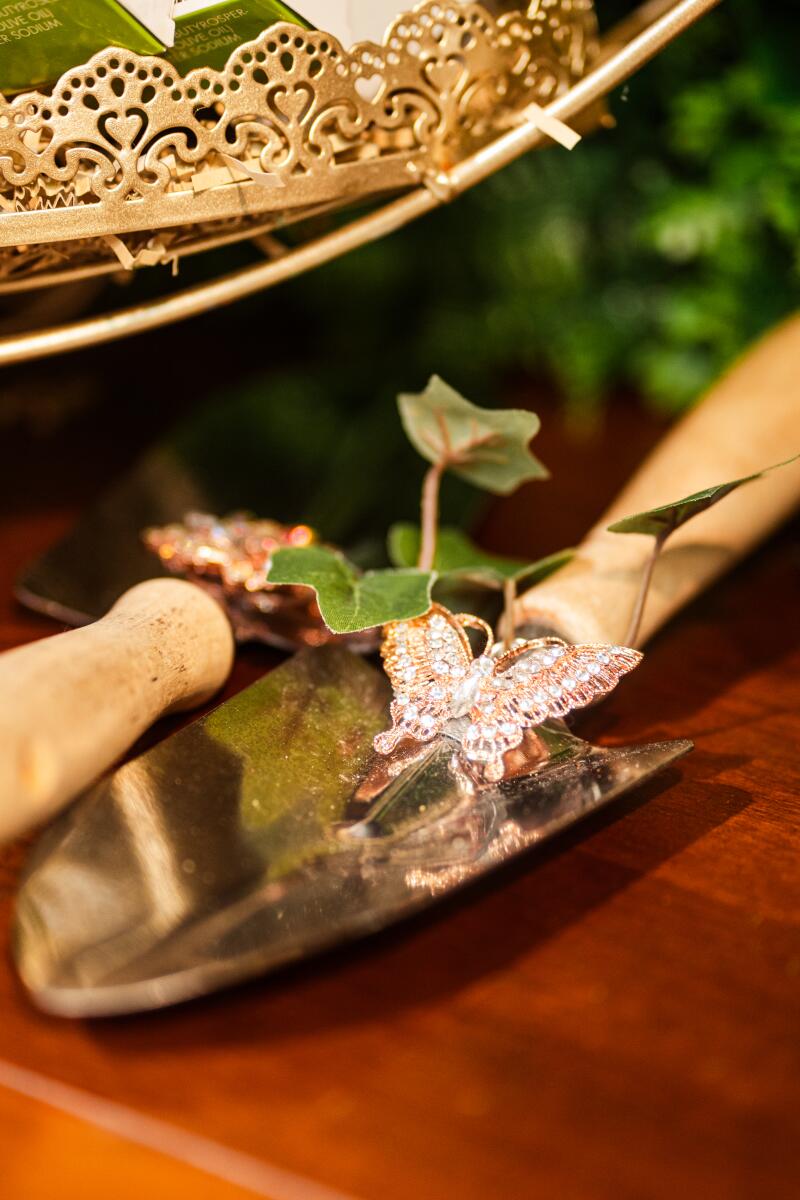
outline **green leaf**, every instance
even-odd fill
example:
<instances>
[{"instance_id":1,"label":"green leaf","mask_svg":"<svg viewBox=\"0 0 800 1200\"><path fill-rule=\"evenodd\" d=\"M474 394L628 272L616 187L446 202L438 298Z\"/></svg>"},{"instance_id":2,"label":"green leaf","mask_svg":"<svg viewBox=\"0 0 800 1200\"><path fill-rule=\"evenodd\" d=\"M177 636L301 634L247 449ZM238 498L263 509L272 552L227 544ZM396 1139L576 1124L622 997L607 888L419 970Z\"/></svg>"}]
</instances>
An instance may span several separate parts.
<instances>
[{"instance_id":1,"label":"green leaf","mask_svg":"<svg viewBox=\"0 0 800 1200\"><path fill-rule=\"evenodd\" d=\"M518 585L525 584L527 588L533 587L562 568L574 558L576 551L572 548L567 548L545 557L522 568L513 578Z\"/></svg>"},{"instance_id":2,"label":"green leaf","mask_svg":"<svg viewBox=\"0 0 800 1200\"><path fill-rule=\"evenodd\" d=\"M434 573L415 570L370 571L362 575L342 554L322 546L280 549L274 553L268 578L270 583L311 587L316 594L321 614L326 625L335 633L353 633L382 625L390 621L411 619L427 612L431 603L431 590L435 577Z\"/></svg>"},{"instance_id":3,"label":"green leaf","mask_svg":"<svg viewBox=\"0 0 800 1200\"><path fill-rule=\"evenodd\" d=\"M509 494L527 480L548 478L548 472L530 451L529 444L540 428L540 420L535 414L518 410L487 410L473 405L438 377L433 375L424 393L399 395L398 405L405 432L416 450L432 464L441 464L473 485L496 494Z\"/></svg>"},{"instance_id":4,"label":"green leaf","mask_svg":"<svg viewBox=\"0 0 800 1200\"><path fill-rule=\"evenodd\" d=\"M664 540L689 520L712 507L742 486L762 478L766 474L800 459L799 454L781 463L776 464L750 476L707 488L670 504L663 505L618 521L608 527L609 531L624 534L645 534Z\"/></svg>"},{"instance_id":5,"label":"green leaf","mask_svg":"<svg viewBox=\"0 0 800 1200\"><path fill-rule=\"evenodd\" d=\"M454 574L485 577L490 579L490 585L502 585L503 579L516 577L517 573L527 567L524 561L489 554L478 547L459 529L451 527L443 527L438 532L434 569L439 576ZM421 539L420 526L402 522L394 525L389 532L388 543L389 556L394 566L406 568L414 565L418 561Z\"/></svg>"},{"instance_id":6,"label":"green leaf","mask_svg":"<svg viewBox=\"0 0 800 1200\"><path fill-rule=\"evenodd\" d=\"M461 531L455 528L445 527L439 531L434 567L438 577L456 577L487 587L501 589L506 579L520 583L526 581L532 586L562 567L573 557L574 550L561 551L535 563L489 554L478 547ZM389 531L388 546L390 558L396 567L408 567L418 560L421 536L419 527L409 523L398 523Z\"/></svg>"}]
</instances>

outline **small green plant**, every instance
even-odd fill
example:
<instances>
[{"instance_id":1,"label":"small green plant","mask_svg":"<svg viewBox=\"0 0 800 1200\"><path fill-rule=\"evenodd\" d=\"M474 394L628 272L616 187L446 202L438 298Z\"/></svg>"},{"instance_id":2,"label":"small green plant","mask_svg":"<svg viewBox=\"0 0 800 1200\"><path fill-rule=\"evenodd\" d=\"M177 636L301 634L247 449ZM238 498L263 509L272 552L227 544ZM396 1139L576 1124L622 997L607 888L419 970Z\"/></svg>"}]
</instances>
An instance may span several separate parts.
<instances>
[{"instance_id":1,"label":"small green plant","mask_svg":"<svg viewBox=\"0 0 800 1200\"><path fill-rule=\"evenodd\" d=\"M427 613L439 584L466 583L503 594L503 612L500 634L506 645L513 641L516 629L514 612L518 596L570 562L575 551L565 549L533 563L492 555L478 548L460 529L439 526L439 503L443 479L449 472L495 495L508 495L526 481L548 479L548 472L529 447L541 427L537 415L517 410L485 410L469 402L435 375L422 393L400 395L397 403L407 438L429 464L422 486L419 526L409 523L396 524L389 532L387 546L392 568L362 572L341 553L325 546L280 549L273 555L269 583L306 586L315 591L323 621L337 634L355 633L399 620L409 620ZM765 471L707 489L682 499L626 518L608 527L617 534L646 534L654 539L630 622L626 644L636 645L656 562L671 534L742 486L762 477Z\"/></svg>"},{"instance_id":2,"label":"small green plant","mask_svg":"<svg viewBox=\"0 0 800 1200\"><path fill-rule=\"evenodd\" d=\"M423 393L400 395L398 404L404 429L413 447L431 464L423 484L421 507L421 540L418 566L425 570L433 569L438 531L439 497L443 476L449 471L476 486L495 494L508 495L527 480L548 478L548 472L529 450L530 442L540 429L540 422L536 414L515 410L484 410L470 403L438 377L434 375Z\"/></svg>"},{"instance_id":3,"label":"small green plant","mask_svg":"<svg viewBox=\"0 0 800 1200\"><path fill-rule=\"evenodd\" d=\"M768 473L797 460L800 455L746 477L709 487L684 498L620 520L608 527L610 532L622 534L638 534L652 536L653 547L644 568L640 587L625 639L625 645L635 647L638 639L648 596L656 564L669 538L687 522L714 506L741 487L760 479Z\"/></svg>"},{"instance_id":4,"label":"small green plant","mask_svg":"<svg viewBox=\"0 0 800 1200\"><path fill-rule=\"evenodd\" d=\"M532 564L491 555L478 548L460 530L439 527L439 500L443 478L449 472L490 493L507 496L525 481L547 479L548 472L529 447L541 424L533 413L516 410L485 410L469 402L435 375L423 392L398 397L399 413L409 440L430 465L423 482L419 525L394 525L387 540L392 569L362 573L340 553L325 547L279 550L274 554L269 582L310 586L315 591L324 622L336 633L353 633L395 620L411 619L428 611L436 583L463 581L504 594L503 638L510 641L514 632L513 608L520 588L541 581L571 558L571 551L564 551Z\"/></svg>"}]
</instances>

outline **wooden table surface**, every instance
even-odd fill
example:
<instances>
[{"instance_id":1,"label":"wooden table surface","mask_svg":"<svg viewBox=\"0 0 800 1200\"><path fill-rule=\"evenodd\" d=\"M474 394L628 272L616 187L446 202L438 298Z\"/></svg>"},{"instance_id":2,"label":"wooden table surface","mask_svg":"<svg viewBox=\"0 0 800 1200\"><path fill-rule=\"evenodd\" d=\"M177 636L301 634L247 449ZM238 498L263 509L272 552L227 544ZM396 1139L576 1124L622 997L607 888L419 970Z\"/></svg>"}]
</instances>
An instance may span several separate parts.
<instances>
[{"instance_id":1,"label":"wooden table surface","mask_svg":"<svg viewBox=\"0 0 800 1200\"><path fill-rule=\"evenodd\" d=\"M698 748L678 769L433 915L361 946L213 999L145 1018L69 1023L37 1014L21 992L6 952L0 965L0 1172L4 1200L87 1200L136 1197L303 1200L335 1196L374 1200L643 1200L694 1196L710 1200L796 1200L800 1187L800 561L795 525L661 634L640 670L583 729L604 744L688 735ZM551 419L537 447L557 472L550 493L528 489L487 521L483 537L494 549L539 552L578 537L660 430L619 410L610 425L583 441ZM84 456L78 474L22 435L3 436L0 533L0 648L50 633L54 627L16 607L9 594L14 571L58 536L118 466L109 425L105 454ZM0 928L7 943L14 888L25 848L15 846L0 858ZM257 677L268 658L253 651L242 654L230 691Z\"/></svg>"}]
</instances>

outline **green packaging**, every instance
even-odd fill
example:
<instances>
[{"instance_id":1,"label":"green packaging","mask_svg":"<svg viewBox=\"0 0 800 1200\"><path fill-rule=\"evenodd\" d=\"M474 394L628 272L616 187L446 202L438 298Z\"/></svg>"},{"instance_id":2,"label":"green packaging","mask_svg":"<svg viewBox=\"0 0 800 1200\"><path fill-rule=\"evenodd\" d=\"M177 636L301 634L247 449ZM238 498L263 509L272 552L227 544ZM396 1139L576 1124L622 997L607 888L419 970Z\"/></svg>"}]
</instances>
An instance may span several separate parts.
<instances>
[{"instance_id":1,"label":"green packaging","mask_svg":"<svg viewBox=\"0 0 800 1200\"><path fill-rule=\"evenodd\" d=\"M278 0L224 0L211 3L207 0L175 0L176 41L170 58L182 72L199 67L222 68L230 55L240 45L256 38L265 28L278 21L287 21L308 29L321 29L334 36L347 48L360 41L382 41L388 27L403 12L413 8L417 0L294 0L299 12ZM496 0L482 0L491 11L497 8ZM460 5L465 0L450 0L451 4Z\"/></svg>"},{"instance_id":2,"label":"green packaging","mask_svg":"<svg viewBox=\"0 0 800 1200\"><path fill-rule=\"evenodd\" d=\"M119 46L144 54L159 54L172 42L173 28L170 0L0 0L0 91L7 95L48 85L107 46Z\"/></svg>"},{"instance_id":3,"label":"green packaging","mask_svg":"<svg viewBox=\"0 0 800 1200\"><path fill-rule=\"evenodd\" d=\"M192 69L200 67L222 68L233 51L239 46L256 38L263 30L276 22L287 21L310 29L308 22L279 0L224 0L220 3L210 3L206 0L176 0L174 11L176 29L175 42L170 58L183 74Z\"/></svg>"}]
</instances>

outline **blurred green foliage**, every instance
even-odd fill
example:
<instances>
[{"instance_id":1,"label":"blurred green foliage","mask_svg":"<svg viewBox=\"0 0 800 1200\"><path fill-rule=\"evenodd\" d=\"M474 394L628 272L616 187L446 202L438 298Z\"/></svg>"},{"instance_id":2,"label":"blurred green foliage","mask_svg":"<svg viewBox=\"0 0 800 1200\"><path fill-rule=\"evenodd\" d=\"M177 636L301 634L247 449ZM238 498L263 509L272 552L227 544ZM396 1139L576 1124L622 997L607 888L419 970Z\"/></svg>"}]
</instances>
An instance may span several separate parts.
<instances>
[{"instance_id":1,"label":"blurred green foliage","mask_svg":"<svg viewBox=\"0 0 800 1200\"><path fill-rule=\"evenodd\" d=\"M530 155L463 198L394 235L213 318L205 333L224 344L249 346L248 366L221 384L204 358L200 388L218 394L202 422L194 416L193 460L206 448L210 469L231 481L231 507L247 506L288 520L305 519L358 556L363 538L363 564L379 561L384 530L394 521L417 517L421 470L397 426L395 397L439 373L477 404L516 403L531 376L552 378L574 412L588 415L616 390L634 391L655 407L674 412L692 401L748 342L800 303L800 6L795 0L726 0L611 98L617 128L598 131L570 153L555 146ZM467 525L476 502L474 490L451 478L442 493L442 521ZM630 0L599 0L598 11L606 28L636 7ZM266 495L247 493L242 480L261 477Z\"/></svg>"},{"instance_id":2,"label":"blurred green foliage","mask_svg":"<svg viewBox=\"0 0 800 1200\"><path fill-rule=\"evenodd\" d=\"M529 156L461 200L411 228L290 285L282 294L290 309L297 308L322 361L356 392L366 391L365 364L373 376L376 350L390 386L412 386L435 370L477 399L488 395L502 376L545 372L554 379L574 409L589 411L611 388L632 387L651 404L675 411L694 399L749 341L799 304L800 290L800 7L795 0L727 0L633 79L611 102L617 126L590 136L571 155L557 146ZM599 0L598 9L604 27L632 10L633 4ZM333 292L349 299L331 305Z\"/></svg>"}]
</instances>

